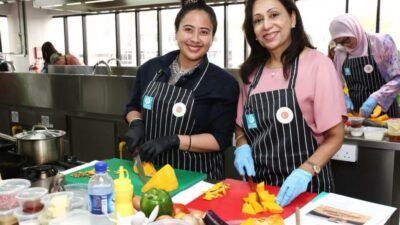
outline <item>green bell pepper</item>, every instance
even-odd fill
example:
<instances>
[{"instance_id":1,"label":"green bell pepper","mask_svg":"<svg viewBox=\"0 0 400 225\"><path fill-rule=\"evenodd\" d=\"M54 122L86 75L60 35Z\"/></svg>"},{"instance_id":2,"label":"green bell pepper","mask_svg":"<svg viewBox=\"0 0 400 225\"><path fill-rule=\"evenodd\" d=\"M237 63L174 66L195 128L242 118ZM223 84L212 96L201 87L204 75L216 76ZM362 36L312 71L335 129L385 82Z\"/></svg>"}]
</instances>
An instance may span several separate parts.
<instances>
[{"instance_id":1,"label":"green bell pepper","mask_svg":"<svg viewBox=\"0 0 400 225\"><path fill-rule=\"evenodd\" d=\"M157 205L159 205L159 209L158 216L156 217L163 215L167 215L172 216L173 212L173 203L169 193L164 190L160 189L152 188L151 189L144 193L143 194L140 201L140 207L142 212L148 217L156 206Z\"/></svg>"}]
</instances>

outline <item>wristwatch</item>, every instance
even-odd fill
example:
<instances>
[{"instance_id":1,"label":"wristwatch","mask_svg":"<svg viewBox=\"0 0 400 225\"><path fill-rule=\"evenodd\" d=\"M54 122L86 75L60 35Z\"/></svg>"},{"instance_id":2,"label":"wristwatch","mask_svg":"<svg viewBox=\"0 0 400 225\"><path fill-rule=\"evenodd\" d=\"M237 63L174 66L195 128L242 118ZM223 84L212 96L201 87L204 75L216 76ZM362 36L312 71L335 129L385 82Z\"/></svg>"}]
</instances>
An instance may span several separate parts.
<instances>
[{"instance_id":1,"label":"wristwatch","mask_svg":"<svg viewBox=\"0 0 400 225\"><path fill-rule=\"evenodd\" d=\"M307 160L306 163L310 165L311 165L312 168L316 175L320 173L321 169L322 168L312 162Z\"/></svg>"}]
</instances>

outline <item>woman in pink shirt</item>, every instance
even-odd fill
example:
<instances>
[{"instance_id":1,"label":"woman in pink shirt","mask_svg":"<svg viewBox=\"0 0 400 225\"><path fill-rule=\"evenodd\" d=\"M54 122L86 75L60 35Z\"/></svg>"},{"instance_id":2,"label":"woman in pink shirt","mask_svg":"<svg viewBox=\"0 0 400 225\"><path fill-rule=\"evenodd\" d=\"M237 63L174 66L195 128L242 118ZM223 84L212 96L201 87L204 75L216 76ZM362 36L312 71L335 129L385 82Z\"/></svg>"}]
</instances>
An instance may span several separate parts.
<instances>
[{"instance_id":1,"label":"woman in pink shirt","mask_svg":"<svg viewBox=\"0 0 400 225\"><path fill-rule=\"evenodd\" d=\"M369 117L376 105L380 105L383 111L388 113L390 117L399 117L397 105L393 104L397 94L400 94L400 58L397 51L397 48L392 38L386 34L372 34L366 33L357 18L348 14L344 14L334 18L330 25L330 30L331 36L338 46L336 47L334 60L337 70L343 77L349 89L349 96L346 96L346 106L348 111L354 111L358 112L360 107L364 117Z\"/></svg>"},{"instance_id":2,"label":"woman in pink shirt","mask_svg":"<svg viewBox=\"0 0 400 225\"><path fill-rule=\"evenodd\" d=\"M254 177L256 182L265 181L268 185L282 186L276 199L277 203L284 207L301 193L307 190L312 192L333 191L334 187L329 160L339 149L344 139L343 117L346 113L341 82L330 59L313 49L305 33L299 11L294 2L286 0L251 0L246 2L244 28L245 33L252 50L250 55L241 67L240 74L244 84L240 96L237 113L235 166L241 175L247 174Z\"/></svg>"}]
</instances>

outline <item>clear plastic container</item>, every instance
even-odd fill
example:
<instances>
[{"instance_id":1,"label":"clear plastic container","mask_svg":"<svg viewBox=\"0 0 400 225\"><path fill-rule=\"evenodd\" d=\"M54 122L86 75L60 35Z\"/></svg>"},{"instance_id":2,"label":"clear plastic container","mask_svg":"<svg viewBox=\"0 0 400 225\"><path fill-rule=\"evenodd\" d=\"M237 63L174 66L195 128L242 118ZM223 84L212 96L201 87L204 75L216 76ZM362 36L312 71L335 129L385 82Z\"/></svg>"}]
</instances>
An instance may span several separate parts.
<instances>
[{"instance_id":1,"label":"clear plastic container","mask_svg":"<svg viewBox=\"0 0 400 225\"><path fill-rule=\"evenodd\" d=\"M14 210L16 209L10 209L8 210L0 210L0 224L3 225L13 225L17 223L18 222L17 219L14 215Z\"/></svg>"},{"instance_id":2,"label":"clear plastic container","mask_svg":"<svg viewBox=\"0 0 400 225\"><path fill-rule=\"evenodd\" d=\"M387 130L388 129L376 127L365 127L364 130L364 138L370 140L382 140Z\"/></svg>"},{"instance_id":3,"label":"clear plastic container","mask_svg":"<svg viewBox=\"0 0 400 225\"><path fill-rule=\"evenodd\" d=\"M389 140L395 142L400 142L400 118L394 118L387 120L388 128L388 132Z\"/></svg>"},{"instance_id":4,"label":"clear plastic container","mask_svg":"<svg viewBox=\"0 0 400 225\"><path fill-rule=\"evenodd\" d=\"M150 225L190 225L190 223L183 221L185 220L171 219L165 219L161 220L155 221L154 222L147 224Z\"/></svg>"},{"instance_id":5,"label":"clear plastic container","mask_svg":"<svg viewBox=\"0 0 400 225\"><path fill-rule=\"evenodd\" d=\"M16 198L24 213L36 213L42 210L44 206L41 202L41 197L42 197L49 191L45 188L39 187L32 187L34 188L29 188L22 191L16 195Z\"/></svg>"},{"instance_id":6,"label":"clear plastic container","mask_svg":"<svg viewBox=\"0 0 400 225\"><path fill-rule=\"evenodd\" d=\"M34 213L24 213L22 207L20 207L15 210L14 211L14 216L17 218L19 225L40 225L40 223L38 219L40 212Z\"/></svg>"},{"instance_id":7,"label":"clear plastic container","mask_svg":"<svg viewBox=\"0 0 400 225\"><path fill-rule=\"evenodd\" d=\"M69 225L73 224L86 225L94 225L92 224L99 225L112 225L113 223L107 219L104 215L96 215L92 214L85 210L73 210L71 211L65 215L59 218L52 220L49 221L49 225Z\"/></svg>"},{"instance_id":8,"label":"clear plastic container","mask_svg":"<svg viewBox=\"0 0 400 225\"><path fill-rule=\"evenodd\" d=\"M50 219L59 217L64 215L71 210L71 201L73 198L73 192L56 192L54 193L48 194L44 196L41 198L41 202L45 205L44 213L42 214L45 214L40 216L43 218L50 218Z\"/></svg>"},{"instance_id":9,"label":"clear plastic container","mask_svg":"<svg viewBox=\"0 0 400 225\"><path fill-rule=\"evenodd\" d=\"M88 189L88 185L86 184L69 184L64 186L66 191L69 191L74 193L74 197L72 200L72 209L87 209L88 207L89 198Z\"/></svg>"},{"instance_id":10,"label":"clear plastic container","mask_svg":"<svg viewBox=\"0 0 400 225\"><path fill-rule=\"evenodd\" d=\"M361 127L364 120L364 118L362 117L349 117L348 119L350 123L350 126L353 128L357 128Z\"/></svg>"},{"instance_id":11,"label":"clear plastic container","mask_svg":"<svg viewBox=\"0 0 400 225\"><path fill-rule=\"evenodd\" d=\"M30 187L31 185L30 181L25 179L8 179L0 183L0 210L6 210L10 209L15 208L18 206L18 202L16 198L15 197L18 193Z\"/></svg>"},{"instance_id":12,"label":"clear plastic container","mask_svg":"<svg viewBox=\"0 0 400 225\"><path fill-rule=\"evenodd\" d=\"M114 212L114 181L111 177L107 172L107 163L103 161L100 161L95 163L95 176L91 177L88 184L89 198L89 211L93 214L101 215L103 212L107 212L109 214Z\"/></svg>"}]
</instances>

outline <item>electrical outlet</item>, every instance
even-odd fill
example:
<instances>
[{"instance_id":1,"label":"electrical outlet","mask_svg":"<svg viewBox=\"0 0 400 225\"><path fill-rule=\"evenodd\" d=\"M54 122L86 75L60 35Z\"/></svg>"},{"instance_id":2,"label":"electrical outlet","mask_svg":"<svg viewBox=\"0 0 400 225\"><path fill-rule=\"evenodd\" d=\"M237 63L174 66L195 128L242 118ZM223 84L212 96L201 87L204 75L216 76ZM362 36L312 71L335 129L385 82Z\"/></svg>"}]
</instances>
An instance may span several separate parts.
<instances>
[{"instance_id":1,"label":"electrical outlet","mask_svg":"<svg viewBox=\"0 0 400 225\"><path fill-rule=\"evenodd\" d=\"M354 144L343 144L339 151L331 158L334 160L351 162L356 162L358 158L358 146Z\"/></svg>"},{"instance_id":2,"label":"electrical outlet","mask_svg":"<svg viewBox=\"0 0 400 225\"><path fill-rule=\"evenodd\" d=\"M15 123L19 123L19 115L18 111L11 111L11 122Z\"/></svg>"}]
</instances>

